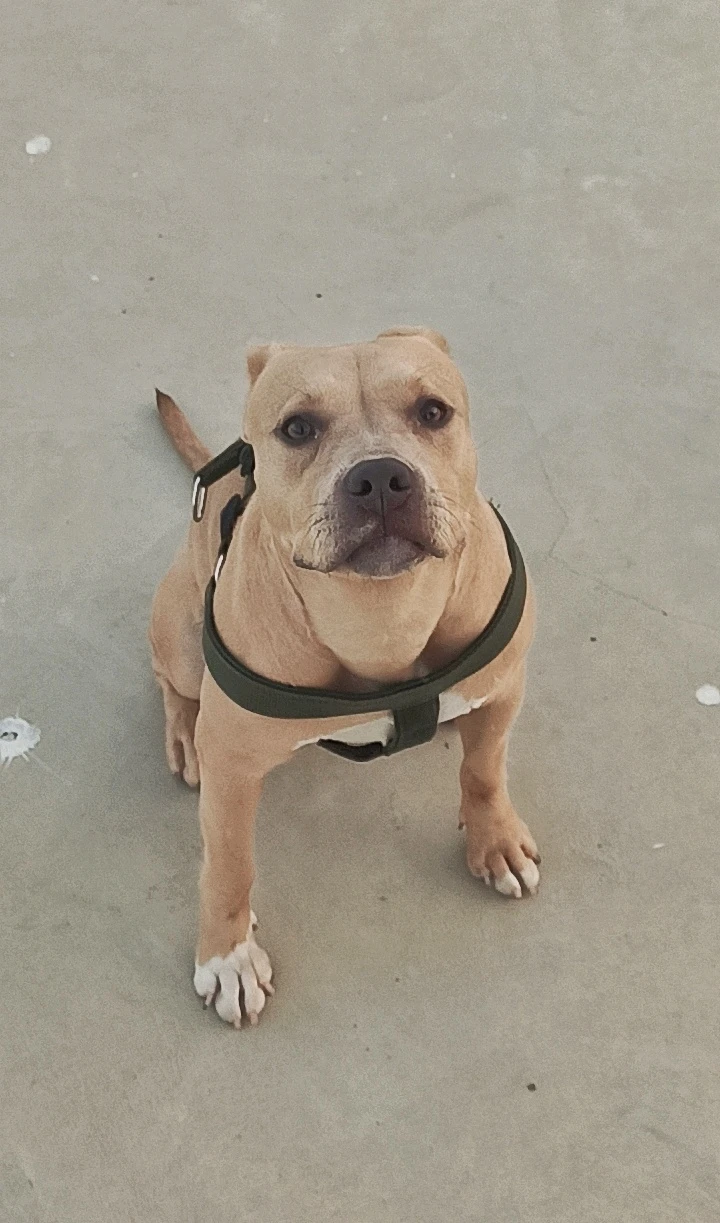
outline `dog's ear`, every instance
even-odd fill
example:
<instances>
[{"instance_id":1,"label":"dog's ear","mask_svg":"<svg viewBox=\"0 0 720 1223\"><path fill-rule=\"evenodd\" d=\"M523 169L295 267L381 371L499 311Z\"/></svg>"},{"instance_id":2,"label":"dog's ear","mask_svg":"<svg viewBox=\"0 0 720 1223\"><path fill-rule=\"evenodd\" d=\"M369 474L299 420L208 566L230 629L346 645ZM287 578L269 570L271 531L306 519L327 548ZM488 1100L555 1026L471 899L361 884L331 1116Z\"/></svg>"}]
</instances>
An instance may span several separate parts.
<instances>
[{"instance_id":1,"label":"dog's ear","mask_svg":"<svg viewBox=\"0 0 720 1223\"><path fill-rule=\"evenodd\" d=\"M252 346L247 350L246 359L250 385L253 386L271 358L282 350L283 345L275 343Z\"/></svg>"},{"instance_id":2,"label":"dog's ear","mask_svg":"<svg viewBox=\"0 0 720 1223\"><path fill-rule=\"evenodd\" d=\"M399 326L383 332L378 338L412 336L423 338L432 344L446 354L449 354L449 345L445 337L440 333L434 330L422 327L410 326Z\"/></svg>"}]
</instances>

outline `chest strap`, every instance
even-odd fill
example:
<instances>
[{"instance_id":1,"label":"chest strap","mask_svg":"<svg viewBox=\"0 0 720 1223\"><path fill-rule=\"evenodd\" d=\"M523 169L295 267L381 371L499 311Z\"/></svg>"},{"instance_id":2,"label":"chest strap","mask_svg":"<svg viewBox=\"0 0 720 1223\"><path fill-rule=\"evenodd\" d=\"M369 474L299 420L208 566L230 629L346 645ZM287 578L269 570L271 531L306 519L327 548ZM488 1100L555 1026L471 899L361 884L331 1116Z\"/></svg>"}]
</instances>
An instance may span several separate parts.
<instances>
[{"instance_id":1,"label":"chest strap","mask_svg":"<svg viewBox=\"0 0 720 1223\"><path fill-rule=\"evenodd\" d=\"M317 745L339 756L358 762L367 762L383 756L389 756L407 748L418 746L433 739L437 731L439 715L439 696L403 709L393 710L393 729L386 743L378 741L360 745L348 744L332 739L319 739Z\"/></svg>"},{"instance_id":2,"label":"chest strap","mask_svg":"<svg viewBox=\"0 0 720 1223\"><path fill-rule=\"evenodd\" d=\"M202 518L207 487L238 466L249 482L245 494L232 497L221 514L221 544L215 570L206 588L203 631L203 650L207 668L222 691L237 705L259 715L284 720L312 720L391 711L395 725L387 744L378 742L357 746L320 738L318 745L347 759L365 762L432 740L437 730L440 694L492 663L510 643L523 617L528 583L522 556L513 535L496 507L492 507L503 529L511 570L505 589L488 625L455 660L421 678L379 687L372 692L359 694L290 685L270 680L247 667L227 649L216 627L213 610L215 588L237 523L254 491L252 447L240 440L197 472L193 488L193 516L197 522Z\"/></svg>"}]
</instances>

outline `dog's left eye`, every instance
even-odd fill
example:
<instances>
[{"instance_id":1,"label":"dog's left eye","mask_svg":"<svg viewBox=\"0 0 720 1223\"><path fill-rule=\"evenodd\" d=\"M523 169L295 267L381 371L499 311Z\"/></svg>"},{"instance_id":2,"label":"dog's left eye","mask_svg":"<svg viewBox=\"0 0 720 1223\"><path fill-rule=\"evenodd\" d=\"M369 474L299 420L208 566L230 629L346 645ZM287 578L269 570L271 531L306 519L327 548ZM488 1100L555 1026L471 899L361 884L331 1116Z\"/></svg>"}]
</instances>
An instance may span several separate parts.
<instances>
[{"instance_id":1,"label":"dog's left eye","mask_svg":"<svg viewBox=\"0 0 720 1223\"><path fill-rule=\"evenodd\" d=\"M279 432L282 438L291 445L301 445L317 437L317 427L311 419L298 414L287 419L279 428Z\"/></svg>"},{"instance_id":2,"label":"dog's left eye","mask_svg":"<svg viewBox=\"0 0 720 1223\"><path fill-rule=\"evenodd\" d=\"M416 410L418 420L424 425L430 428L438 428L448 422L451 416L451 409L439 400L432 398L421 399Z\"/></svg>"}]
</instances>

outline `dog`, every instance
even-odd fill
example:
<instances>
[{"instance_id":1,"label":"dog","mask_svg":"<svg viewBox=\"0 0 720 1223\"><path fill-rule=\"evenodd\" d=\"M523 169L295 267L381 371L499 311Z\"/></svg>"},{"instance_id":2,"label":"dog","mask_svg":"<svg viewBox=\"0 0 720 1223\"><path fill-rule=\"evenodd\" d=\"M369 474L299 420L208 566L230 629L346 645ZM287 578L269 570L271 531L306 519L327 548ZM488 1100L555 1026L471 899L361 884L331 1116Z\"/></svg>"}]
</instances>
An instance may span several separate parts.
<instances>
[{"instance_id":1,"label":"dog","mask_svg":"<svg viewBox=\"0 0 720 1223\"><path fill-rule=\"evenodd\" d=\"M316 349L275 344L253 347L247 354L249 384L243 435L254 449L256 489L235 531L214 595L214 620L227 649L260 676L287 685L360 694L415 678L451 663L489 623L507 585L512 567L502 526L493 508L476 489L477 459L470 432L468 393L443 336L426 328L398 327L364 343ZM243 1015L254 1025L272 991L270 960L257 941L251 903L254 819L265 776L305 744L343 735L358 743L377 735L378 714L303 720L260 716L232 702L205 667L202 646L204 594L218 557L221 510L231 495L243 493L243 481L236 470L208 489L205 509L154 595L150 631L153 670L163 693L168 766L191 786L200 785L199 814L204 847L194 987L225 1022L240 1028ZM456 716L462 746L460 827L465 829L469 871L510 898L535 893L539 880L537 846L507 794L506 757L509 732L523 700L526 657L534 632L535 600L529 584L522 615L511 641L494 660L447 693L449 716ZM158 391L159 415L177 450L194 470L211 458L172 399Z\"/></svg>"}]
</instances>

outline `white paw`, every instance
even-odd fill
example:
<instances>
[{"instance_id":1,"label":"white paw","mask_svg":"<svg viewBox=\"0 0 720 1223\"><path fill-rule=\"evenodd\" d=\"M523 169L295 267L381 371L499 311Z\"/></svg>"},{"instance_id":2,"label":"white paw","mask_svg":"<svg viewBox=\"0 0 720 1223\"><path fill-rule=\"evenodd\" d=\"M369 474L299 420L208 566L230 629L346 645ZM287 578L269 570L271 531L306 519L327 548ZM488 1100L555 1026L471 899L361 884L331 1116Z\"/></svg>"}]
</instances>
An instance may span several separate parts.
<instances>
[{"instance_id":1,"label":"white paw","mask_svg":"<svg viewBox=\"0 0 720 1223\"><path fill-rule=\"evenodd\" d=\"M245 942L237 944L231 953L225 957L216 956L201 964L196 964L194 976L194 986L197 993L204 998L206 1006L210 1006L214 1000L216 1010L221 1019L239 1029L242 1021L241 990L244 1010L251 1025L255 1025L265 1005L266 997L274 992L271 984L272 968L267 954L256 942L253 934L254 916Z\"/></svg>"},{"instance_id":2,"label":"white paw","mask_svg":"<svg viewBox=\"0 0 720 1223\"><path fill-rule=\"evenodd\" d=\"M537 866L534 861L526 858L526 864L518 870L517 876L507 869L499 878L488 874L483 876L484 880L489 886L491 881L496 890L502 894L518 899L522 897L522 883L530 895L535 895L538 888L540 877Z\"/></svg>"},{"instance_id":3,"label":"white paw","mask_svg":"<svg viewBox=\"0 0 720 1223\"><path fill-rule=\"evenodd\" d=\"M538 865L540 860L534 840L526 827L516 815L501 824L487 828L476 828L468 833L467 858L471 872L503 895L520 900L524 891L532 896L536 894L540 880Z\"/></svg>"}]
</instances>

